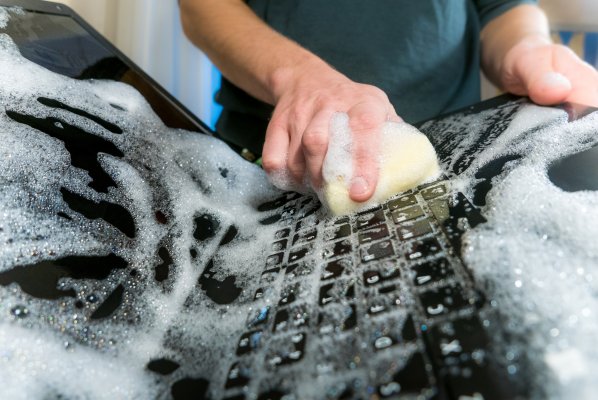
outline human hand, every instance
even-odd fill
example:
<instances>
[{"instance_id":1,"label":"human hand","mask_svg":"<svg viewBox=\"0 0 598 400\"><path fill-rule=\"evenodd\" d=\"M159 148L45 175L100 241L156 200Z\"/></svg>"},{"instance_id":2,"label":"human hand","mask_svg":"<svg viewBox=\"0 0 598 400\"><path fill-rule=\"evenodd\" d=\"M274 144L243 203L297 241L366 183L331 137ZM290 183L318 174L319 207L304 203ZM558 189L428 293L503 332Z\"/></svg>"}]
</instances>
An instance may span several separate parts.
<instances>
[{"instance_id":1,"label":"human hand","mask_svg":"<svg viewBox=\"0 0 598 400\"><path fill-rule=\"evenodd\" d=\"M598 107L598 71L593 67L579 58L572 50L562 45L552 44L547 39L539 40L524 40L510 49L505 58L501 80L502 87L509 92L519 95L527 95L536 103L542 105L552 105L567 101Z\"/></svg>"},{"instance_id":2,"label":"human hand","mask_svg":"<svg viewBox=\"0 0 598 400\"><path fill-rule=\"evenodd\" d=\"M401 121L385 93L376 87L354 82L319 60L309 62L305 65L279 72L272 83L275 95L275 109L267 130L262 159L264 168L273 180L289 189L298 187L289 184L279 177L290 177L293 185L311 185L315 190L322 186L322 166L328 149L330 120L335 112L346 112L350 118L349 123L352 133L352 150L353 160L346 160L353 163L353 175L349 193L352 200L362 202L370 198L374 192L378 179L378 159L380 151L380 132L382 124L387 121Z\"/></svg>"}]
</instances>

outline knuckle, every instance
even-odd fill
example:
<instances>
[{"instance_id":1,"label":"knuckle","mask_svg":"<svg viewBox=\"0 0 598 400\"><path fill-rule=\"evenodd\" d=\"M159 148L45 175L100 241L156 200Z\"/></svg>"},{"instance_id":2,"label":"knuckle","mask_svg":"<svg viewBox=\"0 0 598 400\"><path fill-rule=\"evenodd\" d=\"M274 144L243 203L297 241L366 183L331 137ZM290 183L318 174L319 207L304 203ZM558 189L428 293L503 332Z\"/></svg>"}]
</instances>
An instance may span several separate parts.
<instances>
[{"instance_id":1,"label":"knuckle","mask_svg":"<svg viewBox=\"0 0 598 400\"><path fill-rule=\"evenodd\" d=\"M279 118L273 117L268 124L267 131L266 135L278 134L283 131L287 131L287 125L286 123L282 118L278 117Z\"/></svg>"},{"instance_id":2,"label":"knuckle","mask_svg":"<svg viewBox=\"0 0 598 400\"><path fill-rule=\"evenodd\" d=\"M328 137L324 131L315 129L306 131L302 137L302 145L307 152L311 155L325 152L328 145Z\"/></svg>"},{"instance_id":3,"label":"knuckle","mask_svg":"<svg viewBox=\"0 0 598 400\"><path fill-rule=\"evenodd\" d=\"M289 172L293 178L296 182L300 182L303 180L304 170L304 165L301 163L299 163L290 162L287 164L287 168Z\"/></svg>"},{"instance_id":4,"label":"knuckle","mask_svg":"<svg viewBox=\"0 0 598 400\"><path fill-rule=\"evenodd\" d=\"M284 168L286 164L284 159L276 155L264 154L262 158L262 165L264 169L267 173L271 173L275 171L278 171Z\"/></svg>"},{"instance_id":5,"label":"knuckle","mask_svg":"<svg viewBox=\"0 0 598 400\"><path fill-rule=\"evenodd\" d=\"M374 113L370 112L361 112L351 117L351 127L356 131L369 131L377 128L380 123L379 118Z\"/></svg>"}]
</instances>

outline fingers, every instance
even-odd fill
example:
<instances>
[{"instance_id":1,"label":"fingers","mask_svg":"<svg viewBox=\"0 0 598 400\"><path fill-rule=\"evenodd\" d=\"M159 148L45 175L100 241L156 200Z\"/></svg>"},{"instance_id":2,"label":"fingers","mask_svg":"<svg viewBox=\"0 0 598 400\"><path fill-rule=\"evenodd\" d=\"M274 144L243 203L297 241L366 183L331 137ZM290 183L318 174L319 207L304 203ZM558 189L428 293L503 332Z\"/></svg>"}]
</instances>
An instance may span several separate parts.
<instances>
[{"instance_id":1,"label":"fingers","mask_svg":"<svg viewBox=\"0 0 598 400\"><path fill-rule=\"evenodd\" d=\"M527 57L521 58L515 65L515 71L525 89L526 93L534 102L541 105L550 105L570 101L594 106L598 106L598 72L591 66L580 59L572 50L560 45L553 45L536 50Z\"/></svg>"},{"instance_id":2,"label":"fingers","mask_svg":"<svg viewBox=\"0 0 598 400\"><path fill-rule=\"evenodd\" d=\"M325 109L317 112L307 127L302 137L302 141L303 153L305 157L305 163L309 179L313 187L316 189L322 186L322 168L328 147L329 139L329 133L330 121L334 112L332 109Z\"/></svg>"},{"instance_id":3,"label":"fingers","mask_svg":"<svg viewBox=\"0 0 598 400\"><path fill-rule=\"evenodd\" d=\"M287 163L287 167L294 181L301 186L305 184L306 162L304 152L302 137L306 129L312 118L313 110L313 106L305 106L301 107L297 107L290 115L288 124L290 129L289 136L290 137L288 158Z\"/></svg>"},{"instance_id":4,"label":"fingers","mask_svg":"<svg viewBox=\"0 0 598 400\"><path fill-rule=\"evenodd\" d=\"M277 187L287 190L301 190L304 183L305 167L305 161L301 144L301 134L305 125L309 119L309 115L294 113L292 118L289 112L276 110L267 128L263 149L262 164L270 179Z\"/></svg>"},{"instance_id":5,"label":"fingers","mask_svg":"<svg viewBox=\"0 0 598 400\"><path fill-rule=\"evenodd\" d=\"M566 100L572 102L591 106L598 107L598 71L593 67L575 56L575 58L560 60L557 63L557 68L570 78L573 90Z\"/></svg>"},{"instance_id":6,"label":"fingers","mask_svg":"<svg viewBox=\"0 0 598 400\"><path fill-rule=\"evenodd\" d=\"M267 128L263 148L262 164L265 171L269 174L282 169L286 168L286 164L288 155L289 139L288 130L282 119L278 120L272 119Z\"/></svg>"},{"instance_id":7,"label":"fingers","mask_svg":"<svg viewBox=\"0 0 598 400\"><path fill-rule=\"evenodd\" d=\"M352 108L348 112L353 141L352 148L353 155L354 175L350 187L349 193L352 200L359 202L363 202L369 199L374 193L378 181L381 125L389 118L386 110L363 103Z\"/></svg>"},{"instance_id":8,"label":"fingers","mask_svg":"<svg viewBox=\"0 0 598 400\"><path fill-rule=\"evenodd\" d=\"M525 89L527 95L536 103L542 105L550 105L569 101L598 107L598 72L591 66L583 61L570 49L561 45L549 45L530 50L528 54L521 56L515 64L515 75L519 77L522 85Z\"/></svg>"},{"instance_id":9,"label":"fingers","mask_svg":"<svg viewBox=\"0 0 598 400\"><path fill-rule=\"evenodd\" d=\"M563 57L568 58L575 57L572 51L562 46L545 46L543 47L531 49L527 54L523 54L515 61L513 74L526 93L516 93L519 94L526 94L536 103L542 105L551 105L560 103L566 100L572 92L573 88L570 74L558 67L558 59Z\"/></svg>"}]
</instances>

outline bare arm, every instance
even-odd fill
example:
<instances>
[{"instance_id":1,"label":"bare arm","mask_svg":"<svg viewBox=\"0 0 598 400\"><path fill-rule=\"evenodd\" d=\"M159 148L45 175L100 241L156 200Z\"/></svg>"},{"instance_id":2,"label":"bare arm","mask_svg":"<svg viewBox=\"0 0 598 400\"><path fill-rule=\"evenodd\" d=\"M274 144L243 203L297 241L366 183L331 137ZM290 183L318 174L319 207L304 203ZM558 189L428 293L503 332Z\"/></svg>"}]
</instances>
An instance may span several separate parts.
<instances>
[{"instance_id":1,"label":"bare arm","mask_svg":"<svg viewBox=\"0 0 598 400\"><path fill-rule=\"evenodd\" d=\"M334 112L348 112L353 133L353 161L355 173L350 192L352 200L365 201L373 194L378 178L377 156L379 143L379 127L387 120L400 120L385 94L376 87L354 82L332 68L317 56L276 32L259 19L242 0L181 0L181 16L185 33L197 46L201 48L229 80L255 97L275 106L275 110L267 130L263 153L264 168L272 176L288 170L296 183L301 184L306 175L310 184L317 187L321 184L321 173L323 161L327 150L329 121Z\"/></svg>"},{"instance_id":2,"label":"bare arm","mask_svg":"<svg viewBox=\"0 0 598 400\"><path fill-rule=\"evenodd\" d=\"M528 95L536 103L546 105L559 103L565 101L573 101L598 106L598 74L595 69L577 57L574 52L564 46L553 44L550 37L548 21L542 10L532 5L521 5L510 10L488 23L481 32L482 58L482 66L487 76L502 89L518 95Z\"/></svg>"},{"instance_id":3,"label":"bare arm","mask_svg":"<svg viewBox=\"0 0 598 400\"><path fill-rule=\"evenodd\" d=\"M278 77L312 63L314 67L324 62L297 44L274 31L256 16L250 8L241 0L181 0L181 15L183 27L186 34L212 61L230 81L262 101L275 105L277 96L274 83L283 84Z\"/></svg>"}]
</instances>

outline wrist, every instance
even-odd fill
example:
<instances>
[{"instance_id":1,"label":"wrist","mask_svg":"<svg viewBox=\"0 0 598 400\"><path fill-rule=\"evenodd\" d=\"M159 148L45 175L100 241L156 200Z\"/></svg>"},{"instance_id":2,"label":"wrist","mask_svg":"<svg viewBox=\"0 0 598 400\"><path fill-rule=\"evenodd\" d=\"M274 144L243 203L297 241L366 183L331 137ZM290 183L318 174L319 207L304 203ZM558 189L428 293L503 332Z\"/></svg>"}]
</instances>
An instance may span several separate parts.
<instances>
[{"instance_id":1,"label":"wrist","mask_svg":"<svg viewBox=\"0 0 598 400\"><path fill-rule=\"evenodd\" d=\"M292 63L285 63L285 65L273 69L267 80L273 100L274 104L278 103L279 99L286 93L298 85L298 83L315 77L319 79L322 77L335 71L321 59L306 51L307 55L302 55L300 61Z\"/></svg>"}]
</instances>

